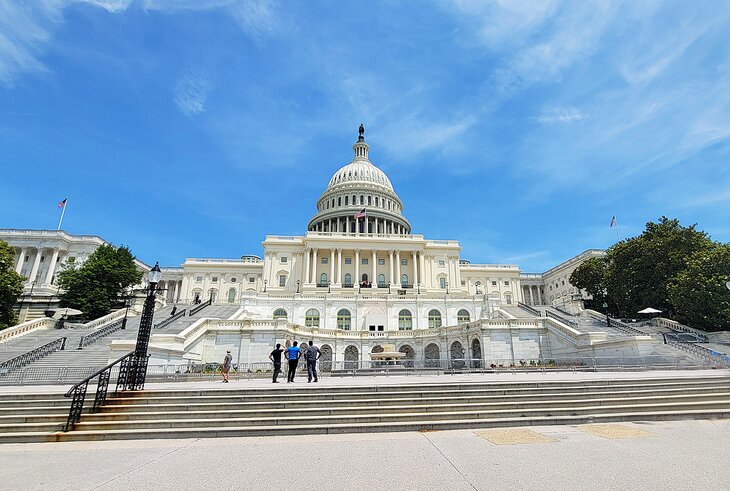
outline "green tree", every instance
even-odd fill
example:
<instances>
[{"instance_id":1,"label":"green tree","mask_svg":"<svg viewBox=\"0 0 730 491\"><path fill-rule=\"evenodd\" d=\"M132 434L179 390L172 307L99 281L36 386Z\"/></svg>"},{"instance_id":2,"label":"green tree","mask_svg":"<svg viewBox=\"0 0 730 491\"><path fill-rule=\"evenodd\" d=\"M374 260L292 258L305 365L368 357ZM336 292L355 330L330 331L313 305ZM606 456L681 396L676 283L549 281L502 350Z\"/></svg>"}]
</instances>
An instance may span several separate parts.
<instances>
[{"instance_id":1,"label":"green tree","mask_svg":"<svg viewBox=\"0 0 730 491\"><path fill-rule=\"evenodd\" d=\"M0 329L4 329L15 324L17 319L16 314L13 308L23 289L22 282L26 279L14 270L14 250L5 242L0 239Z\"/></svg>"},{"instance_id":2,"label":"green tree","mask_svg":"<svg viewBox=\"0 0 730 491\"><path fill-rule=\"evenodd\" d=\"M677 275L668 288L670 300L677 313L677 319L694 327L710 331L730 329L730 291L725 284L730 278L730 244L716 244L708 249L696 252L688 259L686 268Z\"/></svg>"},{"instance_id":3,"label":"green tree","mask_svg":"<svg viewBox=\"0 0 730 491\"><path fill-rule=\"evenodd\" d=\"M119 304L130 287L139 283L143 273L135 266L134 257L128 248L123 246L117 248L110 245L102 245L93 252L86 261L79 267L72 266L60 272L58 276L58 284L64 291L61 296L61 306L66 306L81 310L90 318L95 318L105 315L111 311L114 306Z\"/></svg>"},{"instance_id":4,"label":"green tree","mask_svg":"<svg viewBox=\"0 0 730 491\"><path fill-rule=\"evenodd\" d=\"M671 281L684 270L687 260L696 253L707 250L714 244L704 232L696 230L696 225L685 227L681 226L678 220L661 217L658 223L648 222L645 230L640 236L617 243L607 251L607 264L606 285L608 296L617 307L619 315L632 316L645 307L659 308L670 316L674 315L675 309L669 297L668 287Z\"/></svg>"},{"instance_id":5,"label":"green tree","mask_svg":"<svg viewBox=\"0 0 730 491\"><path fill-rule=\"evenodd\" d=\"M584 290L594 298L585 302L586 308L604 311L602 304L607 301L605 293L606 289L606 284L608 260L606 257L594 257L585 261L572 272L569 280L571 284L582 290Z\"/></svg>"}]
</instances>

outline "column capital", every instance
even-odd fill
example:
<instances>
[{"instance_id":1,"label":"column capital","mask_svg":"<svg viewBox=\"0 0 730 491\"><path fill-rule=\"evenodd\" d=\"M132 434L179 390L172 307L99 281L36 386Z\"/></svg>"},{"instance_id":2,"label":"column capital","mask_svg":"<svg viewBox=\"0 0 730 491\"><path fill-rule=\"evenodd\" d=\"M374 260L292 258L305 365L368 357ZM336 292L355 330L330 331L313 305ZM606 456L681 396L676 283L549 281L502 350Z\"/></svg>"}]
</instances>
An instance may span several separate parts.
<instances>
[{"instance_id":1,"label":"column capital","mask_svg":"<svg viewBox=\"0 0 730 491\"><path fill-rule=\"evenodd\" d=\"M341 254L343 249L341 248L337 248L336 250L338 254Z\"/></svg>"}]
</instances>

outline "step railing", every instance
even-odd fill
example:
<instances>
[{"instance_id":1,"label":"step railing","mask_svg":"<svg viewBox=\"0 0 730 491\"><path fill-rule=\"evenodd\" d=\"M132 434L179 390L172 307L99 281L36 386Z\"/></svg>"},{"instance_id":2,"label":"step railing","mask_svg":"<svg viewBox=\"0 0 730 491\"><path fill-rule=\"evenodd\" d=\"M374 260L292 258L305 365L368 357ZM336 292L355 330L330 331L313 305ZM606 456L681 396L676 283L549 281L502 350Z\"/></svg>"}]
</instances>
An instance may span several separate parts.
<instances>
[{"instance_id":1,"label":"step railing","mask_svg":"<svg viewBox=\"0 0 730 491\"><path fill-rule=\"evenodd\" d=\"M533 307L518 301L517 303L518 307L529 312L538 317L543 317L543 313L538 310L534 308Z\"/></svg>"},{"instance_id":2,"label":"step railing","mask_svg":"<svg viewBox=\"0 0 730 491\"><path fill-rule=\"evenodd\" d=\"M667 344L676 348L701 357L712 362L715 366L726 367L730 367L730 356L719 353L691 342L687 342L671 334L665 334L664 337Z\"/></svg>"},{"instance_id":3,"label":"step railing","mask_svg":"<svg viewBox=\"0 0 730 491\"><path fill-rule=\"evenodd\" d=\"M97 330L90 334L81 337L79 341L78 349L82 349L85 347L95 343L100 339L105 337L119 330L126 328L126 322L127 318L125 317Z\"/></svg>"},{"instance_id":4,"label":"step railing","mask_svg":"<svg viewBox=\"0 0 730 491\"><path fill-rule=\"evenodd\" d=\"M65 337L61 337L43 345L4 362L0 364L0 375L4 374L11 370L23 367L55 352L60 350L64 350L67 338Z\"/></svg>"},{"instance_id":5,"label":"step railing","mask_svg":"<svg viewBox=\"0 0 730 491\"><path fill-rule=\"evenodd\" d=\"M163 328L181 318L186 315L186 309L182 309L182 310L178 312L164 320L158 323L153 326L154 329L158 329Z\"/></svg>"},{"instance_id":6,"label":"step railing","mask_svg":"<svg viewBox=\"0 0 730 491\"><path fill-rule=\"evenodd\" d=\"M546 317L547 317L557 321L568 325L574 328L578 328L578 323L575 321L556 314L548 310L545 311Z\"/></svg>"},{"instance_id":7,"label":"step railing","mask_svg":"<svg viewBox=\"0 0 730 491\"><path fill-rule=\"evenodd\" d=\"M682 332L692 334L698 338L702 342L709 342L709 339L706 334L698 330L691 328L680 323L669 319L659 317L652 319L652 323L656 325L661 327L665 327L673 331L678 332Z\"/></svg>"},{"instance_id":8,"label":"step railing","mask_svg":"<svg viewBox=\"0 0 730 491\"><path fill-rule=\"evenodd\" d=\"M132 351L101 369L95 372L71 387L64 396L72 398L68 418L63 430L65 432L72 428L74 424L79 422L84 409L85 399L89 384L93 379L97 378L95 396L93 405L90 410L91 414L97 412L99 408L105 405L108 391L108 386L112 377L112 371L119 365L116 375L116 385L114 393L115 395L126 388L127 378L131 362L136 352Z\"/></svg>"},{"instance_id":9,"label":"step railing","mask_svg":"<svg viewBox=\"0 0 730 491\"><path fill-rule=\"evenodd\" d=\"M626 334L633 336L647 336L647 333L644 332L632 327L620 320L608 317L608 321L607 326ZM594 319L602 322L606 322L607 316L596 311L590 310L586 310L589 316Z\"/></svg>"},{"instance_id":10,"label":"step railing","mask_svg":"<svg viewBox=\"0 0 730 491\"><path fill-rule=\"evenodd\" d=\"M189 316L193 316L194 315L206 307L210 306L212 303L212 298L207 301L198 305L198 306L191 308L189 312Z\"/></svg>"}]
</instances>

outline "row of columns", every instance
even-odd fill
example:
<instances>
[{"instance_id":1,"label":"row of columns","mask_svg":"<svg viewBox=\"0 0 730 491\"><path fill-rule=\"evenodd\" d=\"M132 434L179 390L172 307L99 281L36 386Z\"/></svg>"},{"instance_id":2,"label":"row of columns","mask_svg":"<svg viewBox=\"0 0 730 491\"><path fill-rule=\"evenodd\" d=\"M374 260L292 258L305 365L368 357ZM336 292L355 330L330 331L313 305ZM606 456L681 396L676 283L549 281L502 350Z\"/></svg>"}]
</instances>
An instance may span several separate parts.
<instances>
[{"instance_id":1,"label":"row of columns","mask_svg":"<svg viewBox=\"0 0 730 491\"><path fill-rule=\"evenodd\" d=\"M539 286L535 285L523 285L523 296L524 302L530 305L545 305L545 300L543 292Z\"/></svg>"},{"instance_id":2,"label":"row of columns","mask_svg":"<svg viewBox=\"0 0 730 491\"><path fill-rule=\"evenodd\" d=\"M406 256L411 260L413 276L411 284L416 285L423 276L424 268L424 255L417 251L409 251L391 250L386 252L389 260L389 278L392 285L401 285L401 259ZM342 253L342 248L329 249L329 278L333 285L340 286L344 281ZM305 253L304 284L318 284L317 271L318 259L321 257L317 248L308 248ZM377 250L373 249L368 252L363 251L363 257L367 254L371 266L362 271L363 274L368 274L370 282L377 284L377 269L379 256ZM361 282L361 249L354 249L354 272L353 285Z\"/></svg>"},{"instance_id":3,"label":"row of columns","mask_svg":"<svg viewBox=\"0 0 730 491\"><path fill-rule=\"evenodd\" d=\"M38 283L37 277L41 262L41 258L45 255L45 251L52 251L51 259L45 275L41 283L43 285L51 285L53 280L60 253L60 248L35 248L36 252L34 257L32 266L25 283L27 285L34 283ZM21 275L26 258L29 257L29 253L32 248L21 248L18 257L15 267L15 271Z\"/></svg>"},{"instance_id":4,"label":"row of columns","mask_svg":"<svg viewBox=\"0 0 730 491\"><path fill-rule=\"evenodd\" d=\"M407 227L401 223L386 218L366 217L364 221L360 222L349 216L343 218L339 217L320 221L314 225L313 230L320 232L332 232L351 233L352 223L356 224L354 234L358 235L363 234L389 234L404 235L408 233ZM372 232L367 231L371 228Z\"/></svg>"},{"instance_id":5,"label":"row of columns","mask_svg":"<svg viewBox=\"0 0 730 491\"><path fill-rule=\"evenodd\" d=\"M164 295L168 302L169 303L176 303L180 302L183 289L183 280L163 280L158 284L157 288L167 290Z\"/></svg>"}]
</instances>

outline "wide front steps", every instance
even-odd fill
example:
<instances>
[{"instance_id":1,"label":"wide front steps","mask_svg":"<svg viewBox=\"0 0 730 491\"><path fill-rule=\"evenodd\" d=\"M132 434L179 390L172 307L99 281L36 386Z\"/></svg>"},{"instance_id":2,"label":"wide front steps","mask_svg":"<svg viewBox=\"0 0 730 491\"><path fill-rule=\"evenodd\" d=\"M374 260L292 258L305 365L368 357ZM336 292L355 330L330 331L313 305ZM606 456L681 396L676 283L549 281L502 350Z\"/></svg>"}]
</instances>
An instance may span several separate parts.
<instances>
[{"instance_id":1,"label":"wide front steps","mask_svg":"<svg viewBox=\"0 0 730 491\"><path fill-rule=\"evenodd\" d=\"M71 401L59 395L7 395L0 397L0 442L26 442L235 436L427 430L556 424L573 424L602 421L634 421L679 419L724 418L730 416L730 376L696 378L609 380L591 380L571 382L424 384L367 387L285 386L267 389L152 390L111 396L99 413L85 414L71 432L61 432ZM87 401L94 400L91 387Z\"/></svg>"}]
</instances>

